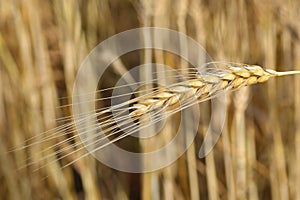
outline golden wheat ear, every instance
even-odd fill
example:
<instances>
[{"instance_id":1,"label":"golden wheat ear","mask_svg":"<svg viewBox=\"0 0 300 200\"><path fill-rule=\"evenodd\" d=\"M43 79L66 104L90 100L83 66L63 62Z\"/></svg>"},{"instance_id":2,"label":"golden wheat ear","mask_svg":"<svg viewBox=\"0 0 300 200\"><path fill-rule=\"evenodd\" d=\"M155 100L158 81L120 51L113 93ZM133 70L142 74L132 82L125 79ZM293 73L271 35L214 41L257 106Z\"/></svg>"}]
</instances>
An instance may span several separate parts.
<instances>
[{"instance_id":1,"label":"golden wheat ear","mask_svg":"<svg viewBox=\"0 0 300 200\"><path fill-rule=\"evenodd\" d=\"M222 92L238 89L242 87L265 82L271 77L300 74L300 71L293 71L279 72L269 69L265 69L260 66L237 63L221 62L209 62L200 67L199 73L195 74L195 77L185 81L172 85L162 91L156 92L155 94L147 95L139 99L132 109L131 116L139 116L157 109L167 108L175 104L180 102L181 105L188 106L191 97L196 97L199 103L213 98Z\"/></svg>"}]
</instances>

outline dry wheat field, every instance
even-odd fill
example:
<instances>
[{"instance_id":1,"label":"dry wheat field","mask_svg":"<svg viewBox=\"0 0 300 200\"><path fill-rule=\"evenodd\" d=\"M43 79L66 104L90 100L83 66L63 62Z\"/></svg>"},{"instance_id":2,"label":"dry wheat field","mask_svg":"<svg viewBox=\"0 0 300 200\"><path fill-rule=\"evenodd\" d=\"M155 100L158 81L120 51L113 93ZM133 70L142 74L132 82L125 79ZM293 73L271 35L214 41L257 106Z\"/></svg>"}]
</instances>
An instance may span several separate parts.
<instances>
[{"instance_id":1,"label":"dry wheat field","mask_svg":"<svg viewBox=\"0 0 300 200\"><path fill-rule=\"evenodd\" d=\"M296 0L164 0L158 1L136 0L52 0L12 0L0 0L0 199L14 200L25 199L82 199L86 200L111 199L193 199L227 200L244 199L273 199L277 200L300 199L300 74L300 2ZM114 35L128 30L142 27L156 27L170 29L184 34L200 44L211 58L204 65L206 70L200 72L186 60L175 54L159 49L143 49L124 54L110 65L98 81L95 103L96 113L88 113L82 123L95 116L97 127L88 127L94 130L99 126L104 131L90 137L82 137L86 131L76 128L72 107L76 104L72 98L77 73L84 60L97 45ZM110 167L96 159L91 153L104 151L107 147L113 144L132 152L150 152L162 147L175 136L181 120L188 124L184 131L187 135L194 130L196 134L186 151L173 162L157 170L135 173L121 171ZM226 99L226 116L221 134L212 150L204 157L198 155L210 123L215 123L212 100L220 95ZM151 69L144 68L137 71L141 78L140 87L132 93L116 85L122 76L135 67L147 63L155 63L167 66L169 70ZM198 108L199 119L191 124L192 118L181 119L183 111L193 106ZM136 133L156 130L154 124L159 126L159 133L147 140L133 137ZM115 89L124 93L117 97L127 96L130 100L112 105L117 95L113 95ZM125 162L120 155L108 155L113 158ZM154 163L146 160L141 165L149 166ZM162 38L158 37L152 43L159 43ZM127 88L135 84L125 84ZM222 111L215 112L220 116Z\"/></svg>"}]
</instances>

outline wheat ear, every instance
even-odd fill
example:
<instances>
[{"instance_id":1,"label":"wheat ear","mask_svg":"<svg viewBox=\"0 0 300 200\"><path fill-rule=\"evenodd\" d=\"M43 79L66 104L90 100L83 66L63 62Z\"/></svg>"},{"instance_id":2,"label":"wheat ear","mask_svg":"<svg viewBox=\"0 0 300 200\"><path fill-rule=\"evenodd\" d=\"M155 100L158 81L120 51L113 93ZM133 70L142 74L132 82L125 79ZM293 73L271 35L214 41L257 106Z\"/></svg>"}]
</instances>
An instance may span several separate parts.
<instances>
[{"instance_id":1,"label":"wheat ear","mask_svg":"<svg viewBox=\"0 0 300 200\"><path fill-rule=\"evenodd\" d=\"M145 96L139 100L139 102L132 107L133 111L129 115L136 117L150 112L157 109L167 108L179 102L183 102L192 97L196 97L199 102L213 98L221 92L240 88L241 87L266 82L271 77L289 75L296 74L300 74L300 71L295 71L279 72L268 69L263 69L262 67L255 65L238 64L216 62L214 63L209 63L206 65L219 65L214 68L208 68L205 73L199 73L197 77L171 86L165 89L158 91L153 95ZM221 63L222 67L218 67Z\"/></svg>"},{"instance_id":2,"label":"wheat ear","mask_svg":"<svg viewBox=\"0 0 300 200\"><path fill-rule=\"evenodd\" d=\"M65 147L46 156L37 161L32 162L26 165L28 166L44 160L73 148L79 148L63 155L58 159L62 159L79 151L87 146L96 145L93 151L83 154L78 158L63 166L68 166L85 156L101 149L108 145L117 141L135 132L147 127L146 119L141 116L153 112L153 116L157 117L150 123L155 123L163 118L158 117L162 109L168 109L167 116L179 111L196 103L205 101L214 97L223 92L240 88L246 86L267 81L270 77L287 75L300 73L300 71L277 72L273 70L264 69L260 66L221 62L205 63L204 71L197 73L192 72L188 73L189 77L193 77L188 80L173 84L166 88L159 87L154 91L112 107L103 108L97 113L90 116L95 117L99 117L101 122L97 121L95 126L88 127L87 131L80 132L76 135L62 141L38 153L42 153L50 149L68 142L72 139L93 130L98 126L102 127L103 132L95 135L90 136L84 140L87 144L83 147L78 147L80 143L77 143L69 147ZM43 140L45 142L64 135L56 135L57 132L73 133L69 130L73 123L69 123L57 129L53 129L54 133ZM114 110L118 113L115 116L111 115L106 116L105 114ZM133 118L141 123L137 129L135 122L131 124ZM108 142L103 139L113 136L117 137ZM91 117L81 119L79 123L83 123ZM40 143L31 143L25 147L27 148ZM125 133L117 127L124 126ZM177 104L180 103L180 107L172 107ZM125 114L130 110L129 116ZM46 164L36 170L48 165ZM195 98L197 98L197 102L194 102ZM114 123L117 118L117 124ZM24 147L15 150L20 150ZM125 105L131 105L128 107ZM53 160L50 164L54 162Z\"/></svg>"}]
</instances>

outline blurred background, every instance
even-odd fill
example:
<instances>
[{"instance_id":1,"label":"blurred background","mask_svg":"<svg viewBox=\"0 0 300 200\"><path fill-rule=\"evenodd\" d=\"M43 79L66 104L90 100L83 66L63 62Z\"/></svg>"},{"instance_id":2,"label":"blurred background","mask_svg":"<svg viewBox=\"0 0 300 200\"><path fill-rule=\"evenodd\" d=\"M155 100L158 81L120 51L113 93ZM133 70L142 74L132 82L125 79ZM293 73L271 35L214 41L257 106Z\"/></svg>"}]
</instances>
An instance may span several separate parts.
<instances>
[{"instance_id":1,"label":"blurred background","mask_svg":"<svg viewBox=\"0 0 300 200\"><path fill-rule=\"evenodd\" d=\"M28 166L29 161L37 161L64 147L69 145L67 152L79 147L71 145L80 141L72 140L63 147L47 148L73 134L68 134L57 140L42 142L44 134L35 138L36 145L8 153L14 147L28 146L28 139L47 130L64 125L71 120L55 121L55 119L71 115L70 106L63 106L71 103L71 99L72 89L77 70L84 59L92 49L102 41L113 35L129 29L147 26L164 27L184 33L196 40L205 48L213 60L217 60L257 64L266 68L283 71L300 69L300 2L296 0L175 0L148 1L98 0L50 1L26 0L1 0L0 5L0 199L7 199L179 199L300 199L300 76L279 77L262 84L249 87L228 94L228 115L221 137L214 149L207 157L200 160L197 156L209 116L202 115L199 131L194 143L183 156L170 166L155 172L140 174L133 174L116 171L100 163L91 156L86 156L66 168L61 166L78 158L77 152L60 160L59 155ZM164 53L155 53L153 59L180 68L181 60ZM123 65L128 69L141 62L137 57L128 55L122 58ZM204 102L202 112L210 111ZM40 167L38 171L33 170Z\"/></svg>"}]
</instances>

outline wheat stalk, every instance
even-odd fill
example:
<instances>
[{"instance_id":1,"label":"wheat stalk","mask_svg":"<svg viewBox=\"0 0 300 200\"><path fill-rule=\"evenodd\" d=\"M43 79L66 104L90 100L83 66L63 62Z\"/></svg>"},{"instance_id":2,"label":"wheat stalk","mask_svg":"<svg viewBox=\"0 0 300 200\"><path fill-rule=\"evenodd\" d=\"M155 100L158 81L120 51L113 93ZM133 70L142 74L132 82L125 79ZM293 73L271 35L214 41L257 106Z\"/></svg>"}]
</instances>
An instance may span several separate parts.
<instances>
[{"instance_id":1,"label":"wheat stalk","mask_svg":"<svg viewBox=\"0 0 300 200\"><path fill-rule=\"evenodd\" d=\"M208 68L206 73L198 74L197 77L171 86L171 87L159 91L154 95L147 95L140 99L138 103L133 106L133 111L129 114L132 116L140 116L157 109L167 108L179 102L183 102L192 97L196 97L201 102L212 98L222 91L237 89L242 87L265 82L271 77L298 74L300 73L300 71L295 71L279 72L269 69L264 69L257 65L249 65L236 63L216 62L212 62L205 65L222 65L222 67L218 66L217 68Z\"/></svg>"}]
</instances>

